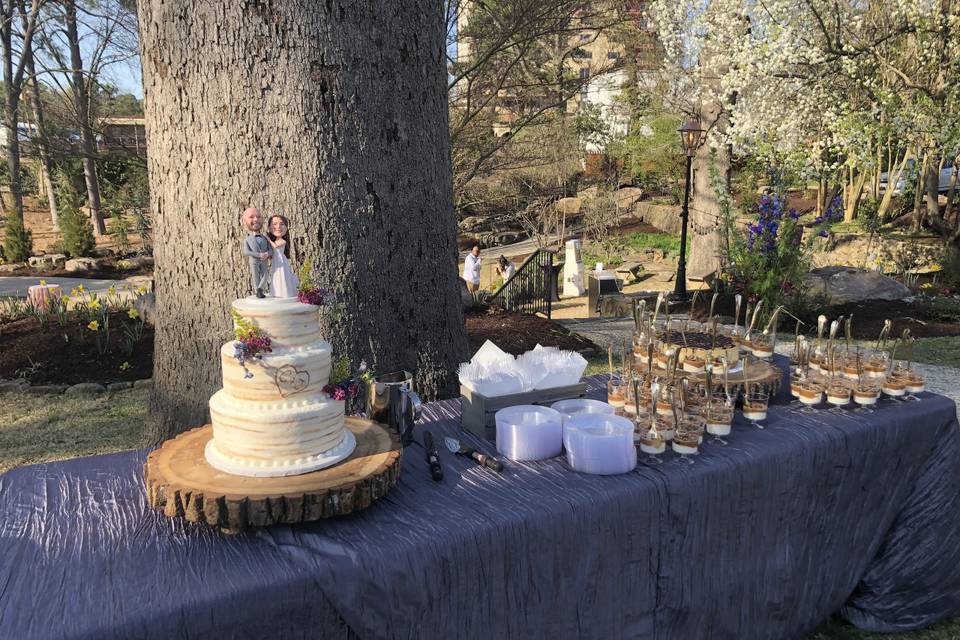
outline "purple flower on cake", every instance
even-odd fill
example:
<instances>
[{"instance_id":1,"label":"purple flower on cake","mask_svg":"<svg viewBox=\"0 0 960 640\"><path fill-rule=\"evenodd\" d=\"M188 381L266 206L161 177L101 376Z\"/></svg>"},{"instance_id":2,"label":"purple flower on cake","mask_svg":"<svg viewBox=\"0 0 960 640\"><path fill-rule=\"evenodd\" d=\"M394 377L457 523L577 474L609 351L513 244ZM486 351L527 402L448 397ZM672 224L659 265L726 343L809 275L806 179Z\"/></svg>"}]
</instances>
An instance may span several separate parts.
<instances>
[{"instance_id":1,"label":"purple flower on cake","mask_svg":"<svg viewBox=\"0 0 960 640\"><path fill-rule=\"evenodd\" d=\"M262 329L258 327L250 320L242 316L233 309L231 312L235 325L234 357L244 370L244 379L253 378L253 373L247 369L246 362L253 360L259 360L264 353L272 352L271 340Z\"/></svg>"},{"instance_id":2,"label":"purple flower on cake","mask_svg":"<svg viewBox=\"0 0 960 640\"><path fill-rule=\"evenodd\" d=\"M332 291L317 287L299 291L298 295L298 299L301 303L310 304L318 306L327 306L332 304L335 300L335 296Z\"/></svg>"}]
</instances>

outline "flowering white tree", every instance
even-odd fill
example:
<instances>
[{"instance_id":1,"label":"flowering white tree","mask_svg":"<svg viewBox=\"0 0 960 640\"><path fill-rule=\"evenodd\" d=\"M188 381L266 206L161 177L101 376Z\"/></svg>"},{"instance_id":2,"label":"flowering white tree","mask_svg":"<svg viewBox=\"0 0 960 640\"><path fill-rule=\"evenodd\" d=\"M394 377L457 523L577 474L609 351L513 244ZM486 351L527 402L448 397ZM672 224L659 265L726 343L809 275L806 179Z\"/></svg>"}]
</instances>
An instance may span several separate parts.
<instances>
[{"instance_id":1,"label":"flowering white tree","mask_svg":"<svg viewBox=\"0 0 960 640\"><path fill-rule=\"evenodd\" d=\"M937 206L937 177L945 158L956 157L960 143L960 49L954 42L960 35L960 2L943 0L775 0L655 0L650 9L670 64L682 74L693 100L719 102L729 115L730 125L714 134L712 144L731 143L737 151L768 156L777 162L792 162L820 180L821 206L830 190L844 189L847 219L852 218L865 187L879 196L881 171L888 169L892 186L903 173L907 159L913 157L923 167L919 181L926 194L929 222L951 242L960 240L960 230ZM703 82L702 68L724 69L718 83ZM890 189L881 205L881 214L890 206Z\"/></svg>"}]
</instances>

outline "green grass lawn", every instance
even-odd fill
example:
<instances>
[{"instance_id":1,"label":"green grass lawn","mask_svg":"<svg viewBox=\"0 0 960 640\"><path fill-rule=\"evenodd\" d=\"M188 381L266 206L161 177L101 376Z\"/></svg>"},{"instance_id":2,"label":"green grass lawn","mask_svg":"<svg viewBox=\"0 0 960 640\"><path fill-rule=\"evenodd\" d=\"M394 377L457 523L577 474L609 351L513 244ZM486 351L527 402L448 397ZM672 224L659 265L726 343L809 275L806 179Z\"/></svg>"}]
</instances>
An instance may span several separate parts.
<instances>
[{"instance_id":1,"label":"green grass lawn","mask_svg":"<svg viewBox=\"0 0 960 640\"><path fill-rule=\"evenodd\" d=\"M0 396L0 472L23 465L117 451L144 446L144 426L147 413L149 390L143 389L83 398L64 396L34 396L26 394L7 394Z\"/></svg>"},{"instance_id":2,"label":"green grass lawn","mask_svg":"<svg viewBox=\"0 0 960 640\"><path fill-rule=\"evenodd\" d=\"M145 445L144 427L148 408L149 390L136 390L85 398L38 396L11 394L0 396L0 472L24 465L137 448ZM899 634L874 634L863 632L837 618L831 618L807 636L806 640L960 640L960 620L949 621L922 631ZM926 353L938 363L949 362L960 365L960 339L954 339L946 348L941 343L933 344ZM607 370L606 355L597 355L590 358L587 375Z\"/></svg>"},{"instance_id":3,"label":"green grass lawn","mask_svg":"<svg viewBox=\"0 0 960 640\"><path fill-rule=\"evenodd\" d=\"M607 261L605 256L593 253L591 244L583 248L583 260L585 265L590 265L600 262L608 263L612 266L617 266L623 263L624 257L629 254L634 253L646 248L660 249L670 255L675 255L679 254L680 237L672 234L662 233L635 232L619 236L624 247L612 261Z\"/></svg>"}]
</instances>

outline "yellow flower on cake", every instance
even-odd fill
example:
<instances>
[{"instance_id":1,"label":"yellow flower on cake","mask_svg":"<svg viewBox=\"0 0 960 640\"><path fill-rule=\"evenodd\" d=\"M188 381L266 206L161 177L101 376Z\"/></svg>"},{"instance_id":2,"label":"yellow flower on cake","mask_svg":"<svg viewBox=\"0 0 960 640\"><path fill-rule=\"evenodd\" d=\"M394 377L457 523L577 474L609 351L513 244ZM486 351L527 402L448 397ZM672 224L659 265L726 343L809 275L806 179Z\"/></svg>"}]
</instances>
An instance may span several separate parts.
<instances>
[{"instance_id":1,"label":"yellow flower on cake","mask_svg":"<svg viewBox=\"0 0 960 640\"><path fill-rule=\"evenodd\" d=\"M99 329L99 322L95 320L92 320L87 326L87 328L93 331L98 331Z\"/></svg>"}]
</instances>

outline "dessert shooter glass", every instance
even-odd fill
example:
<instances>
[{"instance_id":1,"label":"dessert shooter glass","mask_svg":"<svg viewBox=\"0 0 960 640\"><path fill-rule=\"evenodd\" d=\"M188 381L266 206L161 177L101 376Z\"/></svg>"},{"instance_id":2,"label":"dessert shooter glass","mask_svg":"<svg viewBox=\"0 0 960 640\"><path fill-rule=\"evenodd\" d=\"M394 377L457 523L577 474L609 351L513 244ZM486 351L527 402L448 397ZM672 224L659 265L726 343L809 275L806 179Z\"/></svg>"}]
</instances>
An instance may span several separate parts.
<instances>
[{"instance_id":1,"label":"dessert shooter glass","mask_svg":"<svg viewBox=\"0 0 960 640\"><path fill-rule=\"evenodd\" d=\"M702 413L706 427L706 432L714 436L713 442L717 444L724 445L729 443L721 437L730 434L734 411L733 405L727 402L726 398L721 395L719 398L714 396L703 406Z\"/></svg>"},{"instance_id":2,"label":"dessert shooter glass","mask_svg":"<svg viewBox=\"0 0 960 640\"><path fill-rule=\"evenodd\" d=\"M803 412L815 412L814 407L822 402L824 388L822 384L807 379L798 390L799 400L804 406L798 411Z\"/></svg>"},{"instance_id":3,"label":"dessert shooter glass","mask_svg":"<svg viewBox=\"0 0 960 640\"><path fill-rule=\"evenodd\" d=\"M826 395L827 403L839 409L849 404L851 399L851 389L843 383L842 378L834 380L826 389Z\"/></svg>"},{"instance_id":4,"label":"dessert shooter glass","mask_svg":"<svg viewBox=\"0 0 960 640\"><path fill-rule=\"evenodd\" d=\"M763 388L758 386L750 390L745 395L743 405L743 414L746 419L750 420L751 424L761 430L765 427L759 423L766 420L769 400L769 393Z\"/></svg>"},{"instance_id":5,"label":"dessert shooter glass","mask_svg":"<svg viewBox=\"0 0 960 640\"><path fill-rule=\"evenodd\" d=\"M755 336L751 342L751 352L753 356L762 359L767 359L773 357L774 349L775 334L765 335L761 334Z\"/></svg>"},{"instance_id":6,"label":"dessert shooter glass","mask_svg":"<svg viewBox=\"0 0 960 640\"><path fill-rule=\"evenodd\" d=\"M607 403L612 406L616 415L623 415L626 397L627 385L622 378L615 374L608 380L607 387Z\"/></svg>"},{"instance_id":7,"label":"dessert shooter glass","mask_svg":"<svg viewBox=\"0 0 960 640\"><path fill-rule=\"evenodd\" d=\"M692 464L693 460L689 456L697 454L700 441L701 441L703 428L703 419L698 415L688 414L681 417L680 423L676 427L673 440L671 445L674 452L678 453L681 457L679 461L686 464Z\"/></svg>"},{"instance_id":8,"label":"dessert shooter glass","mask_svg":"<svg viewBox=\"0 0 960 640\"><path fill-rule=\"evenodd\" d=\"M880 385L876 382L868 378L860 381L853 390L853 400L858 406L856 411L861 412L873 412L880 394Z\"/></svg>"},{"instance_id":9,"label":"dessert shooter glass","mask_svg":"<svg viewBox=\"0 0 960 640\"><path fill-rule=\"evenodd\" d=\"M647 454L646 461L652 464L659 464L663 462L657 456L661 455L666 449L666 441L658 431L651 428L651 423L649 415L635 422L635 440L638 442L641 452Z\"/></svg>"}]
</instances>

